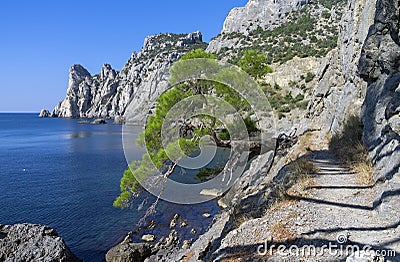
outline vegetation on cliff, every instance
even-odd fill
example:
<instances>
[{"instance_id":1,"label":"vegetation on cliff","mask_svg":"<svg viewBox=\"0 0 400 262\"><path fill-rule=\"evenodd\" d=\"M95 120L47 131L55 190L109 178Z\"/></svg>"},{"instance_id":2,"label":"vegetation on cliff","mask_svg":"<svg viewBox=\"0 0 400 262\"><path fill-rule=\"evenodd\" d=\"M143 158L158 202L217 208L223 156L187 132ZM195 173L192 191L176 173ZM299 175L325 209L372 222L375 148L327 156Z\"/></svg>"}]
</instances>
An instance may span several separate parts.
<instances>
[{"instance_id":1,"label":"vegetation on cliff","mask_svg":"<svg viewBox=\"0 0 400 262\"><path fill-rule=\"evenodd\" d=\"M179 84L173 87L164 93L158 98L155 113L149 117L145 129L139 136L137 141L138 145L146 148L147 153L143 155L142 160L133 162L124 173L120 186L121 194L114 202L114 206L125 207L130 205L132 199L141 188L138 178L145 179L153 174L158 169L166 178L173 173L176 166L170 156L176 152L181 150L185 155L189 155L200 149L201 138L205 136L210 136L217 146L224 147L230 147L230 135L227 126L214 116L206 115L198 115L190 119L183 119L180 122L180 137L178 142L179 148L174 148L178 145L173 143L163 146L162 135L162 130L164 121L168 114L176 104L185 99L196 95L205 96L213 96L226 102L238 112L244 121L248 134L256 134L258 130L256 123L249 117L254 113L249 103L239 95L239 93L231 88L219 82L207 80L191 80ZM259 54L253 50L249 50L239 62L244 71L255 77L260 77L273 71L265 62L266 59L264 55ZM197 58L205 58L212 59L216 57L200 49L191 51L181 58L182 61ZM235 77L226 72L220 72L220 77ZM201 171L199 177L202 181L206 176L202 175L205 171L204 169L202 174ZM175 76L174 70L171 70L173 80ZM177 70L186 70L181 68Z\"/></svg>"},{"instance_id":2,"label":"vegetation on cliff","mask_svg":"<svg viewBox=\"0 0 400 262\"><path fill-rule=\"evenodd\" d=\"M231 63L237 63L249 47L251 47L260 53L266 54L267 64L276 63L283 63L288 61L296 56L301 57L323 57L331 50L336 47L338 38L338 26L341 16L342 9L344 1L340 0L331 1L319 0L307 5L303 8L288 14L286 22L276 25L272 25L271 28L264 28L259 26L254 30L248 29L245 33L237 32L220 34L221 41L232 41L233 45L223 47L217 54L218 57L229 57Z\"/></svg>"}]
</instances>

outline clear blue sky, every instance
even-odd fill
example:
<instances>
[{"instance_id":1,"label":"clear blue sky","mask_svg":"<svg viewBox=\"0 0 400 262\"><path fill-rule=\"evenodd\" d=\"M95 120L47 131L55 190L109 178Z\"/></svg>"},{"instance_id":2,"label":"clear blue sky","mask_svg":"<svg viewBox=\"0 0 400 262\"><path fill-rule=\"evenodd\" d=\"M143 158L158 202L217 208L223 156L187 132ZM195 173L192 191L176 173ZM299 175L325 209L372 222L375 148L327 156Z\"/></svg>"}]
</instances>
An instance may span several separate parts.
<instances>
[{"instance_id":1,"label":"clear blue sky","mask_svg":"<svg viewBox=\"0 0 400 262\"><path fill-rule=\"evenodd\" d=\"M68 80L69 67L73 64L77 63L81 64L93 74L97 74L104 63L110 63L114 69L120 70L133 51L140 50L145 36L163 32L182 33L187 33L199 30L203 33L204 40L208 42L211 38L219 33L222 27L224 19L231 8L245 5L248 0L203 0L199 1L181 0L173 0L169 1L161 0L149 1L123 0L119 1L87 0L52 1L48 0L13 0L1 1L0 8L0 78L0 89L1 95L0 112L9 111L28 111L37 112L42 108L52 109L65 96Z\"/></svg>"}]
</instances>

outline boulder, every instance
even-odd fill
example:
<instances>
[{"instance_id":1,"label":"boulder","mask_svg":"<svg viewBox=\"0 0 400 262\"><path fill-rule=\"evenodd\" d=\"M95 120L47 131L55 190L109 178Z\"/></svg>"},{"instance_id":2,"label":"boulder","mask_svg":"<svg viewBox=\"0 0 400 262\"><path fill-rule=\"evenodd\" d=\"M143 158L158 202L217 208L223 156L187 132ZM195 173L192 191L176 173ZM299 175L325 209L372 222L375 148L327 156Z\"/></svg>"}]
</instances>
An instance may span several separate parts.
<instances>
[{"instance_id":1,"label":"boulder","mask_svg":"<svg viewBox=\"0 0 400 262\"><path fill-rule=\"evenodd\" d=\"M129 236L119 244L109 250L106 255L105 260L107 262L140 262L151 255L151 248L149 244L143 243L133 243Z\"/></svg>"},{"instance_id":2,"label":"boulder","mask_svg":"<svg viewBox=\"0 0 400 262\"><path fill-rule=\"evenodd\" d=\"M148 242L153 242L155 240L155 236L150 234L147 234L142 236L142 240Z\"/></svg>"},{"instance_id":3,"label":"boulder","mask_svg":"<svg viewBox=\"0 0 400 262\"><path fill-rule=\"evenodd\" d=\"M80 261L70 250L62 238L58 236L57 232L53 229L47 226L31 224L16 224L14 225L0 225L0 261L59 261L61 262Z\"/></svg>"},{"instance_id":4,"label":"boulder","mask_svg":"<svg viewBox=\"0 0 400 262\"><path fill-rule=\"evenodd\" d=\"M179 242L177 235L177 231L176 230L172 230L167 238L166 237L165 243L165 247L168 247L178 244Z\"/></svg>"},{"instance_id":5,"label":"boulder","mask_svg":"<svg viewBox=\"0 0 400 262\"><path fill-rule=\"evenodd\" d=\"M189 240L184 240L181 248L184 249L189 249L190 247L191 241Z\"/></svg>"}]
</instances>

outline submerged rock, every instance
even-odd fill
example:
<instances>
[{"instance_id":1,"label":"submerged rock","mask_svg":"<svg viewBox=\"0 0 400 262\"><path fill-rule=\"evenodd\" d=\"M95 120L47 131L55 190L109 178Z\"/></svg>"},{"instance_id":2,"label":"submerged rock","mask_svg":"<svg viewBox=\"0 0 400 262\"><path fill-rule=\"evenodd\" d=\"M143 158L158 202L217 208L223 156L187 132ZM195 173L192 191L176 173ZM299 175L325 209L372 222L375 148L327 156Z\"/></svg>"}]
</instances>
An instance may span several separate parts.
<instances>
[{"instance_id":1,"label":"submerged rock","mask_svg":"<svg viewBox=\"0 0 400 262\"><path fill-rule=\"evenodd\" d=\"M211 214L207 213L205 213L201 215L203 216L201 217L207 218L211 217Z\"/></svg>"},{"instance_id":2,"label":"submerged rock","mask_svg":"<svg viewBox=\"0 0 400 262\"><path fill-rule=\"evenodd\" d=\"M0 225L0 261L59 261L63 262L76 261L80 261L69 249L62 238L58 236L57 232L53 229L47 226L31 224L17 224L13 225Z\"/></svg>"},{"instance_id":3,"label":"submerged rock","mask_svg":"<svg viewBox=\"0 0 400 262\"><path fill-rule=\"evenodd\" d=\"M166 239L165 243L165 247L170 247L170 246L178 244L179 242L177 235L177 231L176 230L172 230L169 235Z\"/></svg>"},{"instance_id":4,"label":"submerged rock","mask_svg":"<svg viewBox=\"0 0 400 262\"><path fill-rule=\"evenodd\" d=\"M312 1L308 0L291 0L281 1L259 0L250 0L244 7L231 9L224 23L222 33L245 32L249 30L254 30L258 27L269 28L274 24L278 24L282 22L287 14L301 8Z\"/></svg>"},{"instance_id":5,"label":"submerged rock","mask_svg":"<svg viewBox=\"0 0 400 262\"><path fill-rule=\"evenodd\" d=\"M178 218L179 218L179 214L175 214L170 222L170 223L169 227L172 228L174 228L176 226Z\"/></svg>"}]
</instances>

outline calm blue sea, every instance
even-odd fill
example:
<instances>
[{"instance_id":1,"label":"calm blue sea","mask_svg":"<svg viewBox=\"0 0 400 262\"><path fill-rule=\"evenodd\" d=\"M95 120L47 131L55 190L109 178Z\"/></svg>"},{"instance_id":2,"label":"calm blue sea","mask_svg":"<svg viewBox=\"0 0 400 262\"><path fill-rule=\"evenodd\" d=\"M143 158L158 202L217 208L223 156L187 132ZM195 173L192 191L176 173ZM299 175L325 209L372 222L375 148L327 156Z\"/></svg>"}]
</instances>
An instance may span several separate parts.
<instances>
[{"instance_id":1,"label":"calm blue sea","mask_svg":"<svg viewBox=\"0 0 400 262\"><path fill-rule=\"evenodd\" d=\"M107 250L118 242L130 231L136 229L136 224L145 210L128 209L122 210L113 207L112 203L119 192L119 182L124 170L127 166L122 148L121 125L94 125L78 124L79 120L73 119L39 119L36 114L2 114L0 116L0 224L29 223L46 224L56 229L60 236L64 238L71 249L78 257L87 261L102 261ZM215 214L219 210L214 201L194 206L169 204L161 201L157 213L153 219L161 223L155 230L138 232L134 237L137 241L143 233L168 234L168 222L176 212L189 220L189 228L195 228L200 234L207 226L201 215L205 212ZM137 159L141 158L142 151L138 148ZM137 133L142 130L138 126Z\"/></svg>"}]
</instances>

